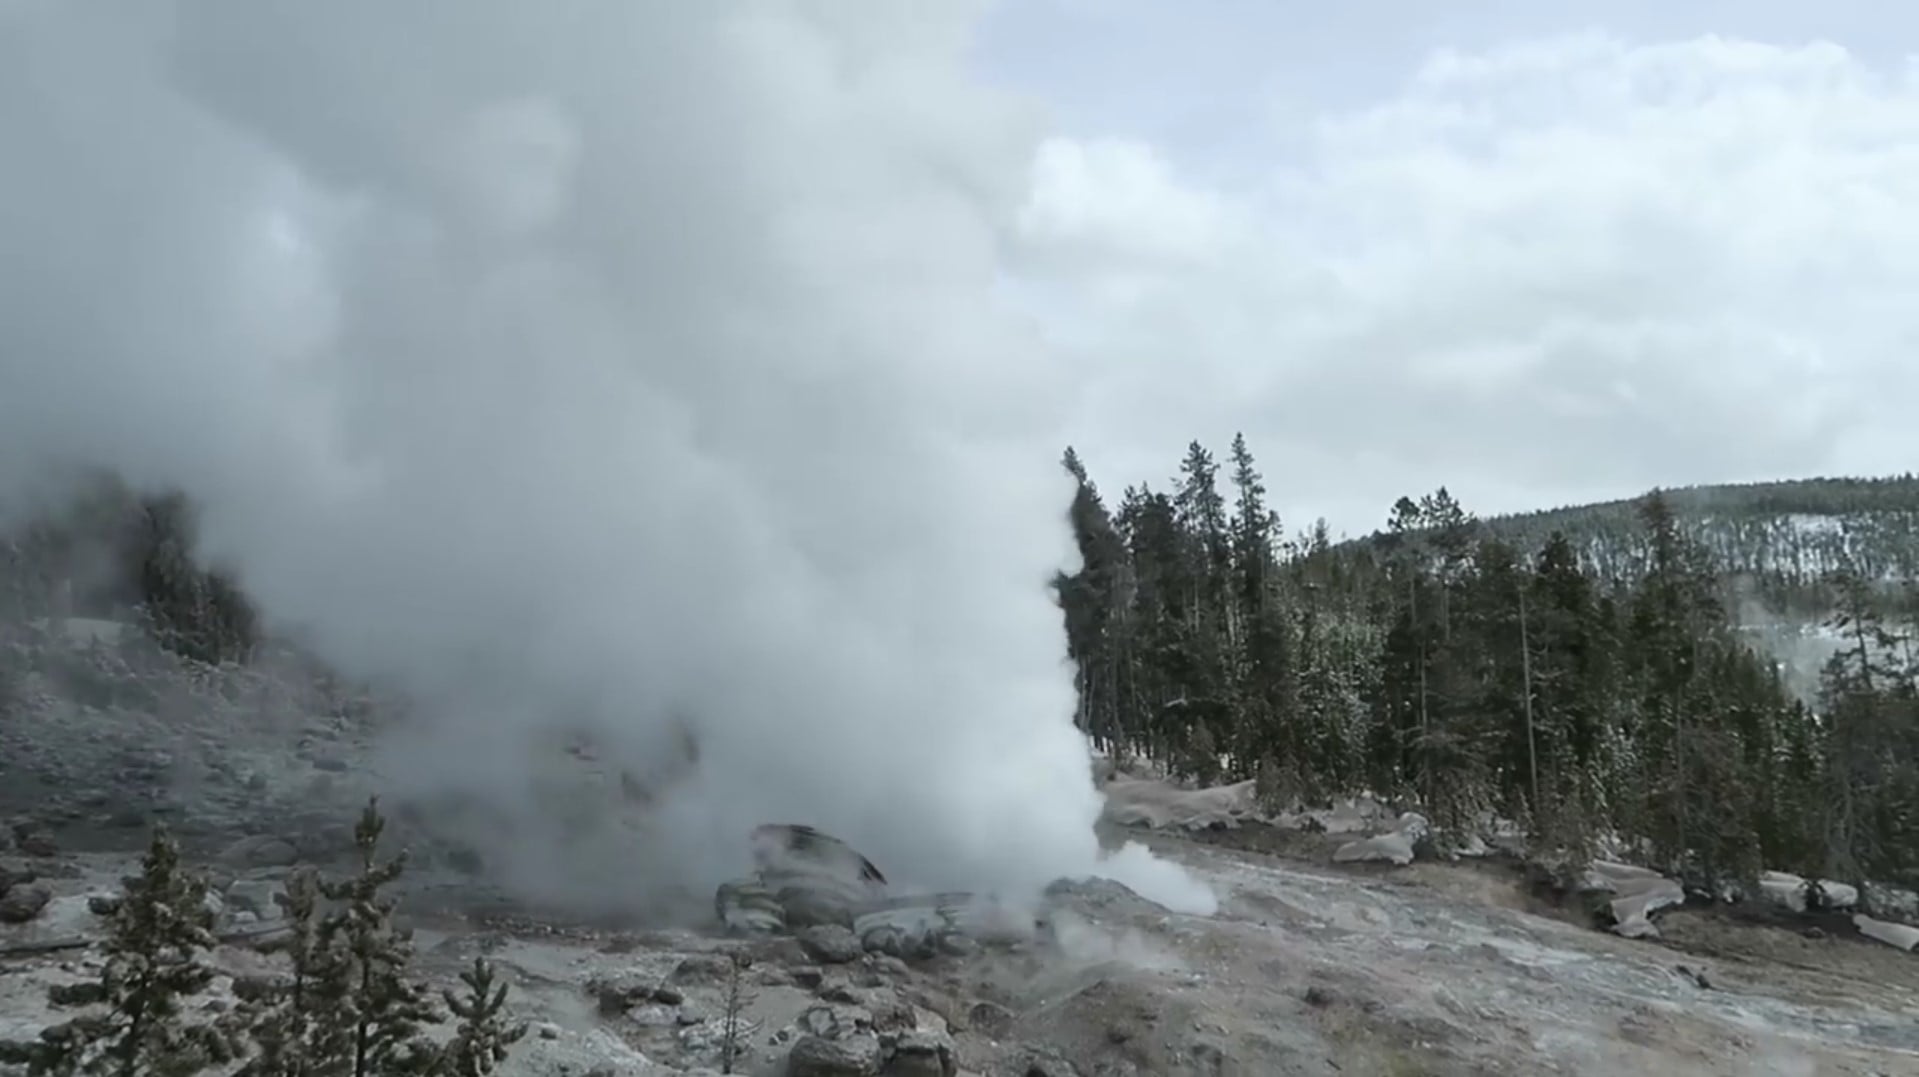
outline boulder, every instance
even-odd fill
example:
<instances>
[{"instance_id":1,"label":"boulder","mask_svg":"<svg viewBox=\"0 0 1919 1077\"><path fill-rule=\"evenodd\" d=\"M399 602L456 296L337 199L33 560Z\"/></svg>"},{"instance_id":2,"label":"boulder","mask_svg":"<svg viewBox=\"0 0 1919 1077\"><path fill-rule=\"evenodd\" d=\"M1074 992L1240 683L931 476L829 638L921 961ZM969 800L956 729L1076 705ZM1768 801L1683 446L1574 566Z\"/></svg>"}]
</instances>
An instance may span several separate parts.
<instances>
[{"instance_id":1,"label":"boulder","mask_svg":"<svg viewBox=\"0 0 1919 1077\"><path fill-rule=\"evenodd\" d=\"M1804 877L1791 873L1776 871L1766 871L1761 874L1758 881L1761 894L1772 902L1797 912L1806 912L1810 895L1810 881ZM1860 896L1856 887L1838 881L1822 879L1817 881L1820 889L1823 908L1831 910L1846 910L1856 907Z\"/></svg>"},{"instance_id":2,"label":"boulder","mask_svg":"<svg viewBox=\"0 0 1919 1077\"><path fill-rule=\"evenodd\" d=\"M869 1033L854 1033L838 1038L828 1038L816 1035L804 1035L794 1045L787 1058L787 1077L876 1077L881 1072L882 1049L877 1037Z\"/></svg>"},{"instance_id":3,"label":"boulder","mask_svg":"<svg viewBox=\"0 0 1919 1077\"><path fill-rule=\"evenodd\" d=\"M950 1036L930 1030L916 1030L902 1034L893 1046L892 1051L881 1071L884 1077L954 1077L958 1070L958 1053Z\"/></svg>"},{"instance_id":4,"label":"boulder","mask_svg":"<svg viewBox=\"0 0 1919 1077\"><path fill-rule=\"evenodd\" d=\"M291 865L299 859L299 851L290 841L269 835L257 835L241 839L226 848L218 857L222 862L240 867L282 867Z\"/></svg>"},{"instance_id":5,"label":"boulder","mask_svg":"<svg viewBox=\"0 0 1919 1077\"><path fill-rule=\"evenodd\" d=\"M825 964L845 964L859 959L865 953L860 940L850 928L835 924L802 928L796 936L812 959Z\"/></svg>"},{"instance_id":6,"label":"boulder","mask_svg":"<svg viewBox=\"0 0 1919 1077\"><path fill-rule=\"evenodd\" d=\"M1879 920L1861 913L1855 913L1853 919L1855 925L1864 936L1911 953L1919 946L1919 929L1912 926Z\"/></svg>"},{"instance_id":7,"label":"boulder","mask_svg":"<svg viewBox=\"0 0 1919 1077\"><path fill-rule=\"evenodd\" d=\"M1344 843L1332 855L1335 862L1385 862L1401 866L1411 863L1415 855L1415 845L1430 834L1430 825L1423 815L1412 812L1403 813L1391 832Z\"/></svg>"},{"instance_id":8,"label":"boulder","mask_svg":"<svg viewBox=\"0 0 1919 1077\"><path fill-rule=\"evenodd\" d=\"M728 930L745 933L769 933L783 931L787 928L786 914L777 894L757 880L742 880L721 884L715 892L715 908L720 921Z\"/></svg>"},{"instance_id":9,"label":"boulder","mask_svg":"<svg viewBox=\"0 0 1919 1077\"><path fill-rule=\"evenodd\" d=\"M0 923L13 924L22 924L37 918L53 898L52 891L42 883L13 887L0 897Z\"/></svg>"},{"instance_id":10,"label":"boulder","mask_svg":"<svg viewBox=\"0 0 1919 1077\"><path fill-rule=\"evenodd\" d=\"M229 885L224 895L228 905L234 909L249 912L260 918L279 918L281 910L274 897L285 889L279 881L267 879L240 879Z\"/></svg>"}]
</instances>

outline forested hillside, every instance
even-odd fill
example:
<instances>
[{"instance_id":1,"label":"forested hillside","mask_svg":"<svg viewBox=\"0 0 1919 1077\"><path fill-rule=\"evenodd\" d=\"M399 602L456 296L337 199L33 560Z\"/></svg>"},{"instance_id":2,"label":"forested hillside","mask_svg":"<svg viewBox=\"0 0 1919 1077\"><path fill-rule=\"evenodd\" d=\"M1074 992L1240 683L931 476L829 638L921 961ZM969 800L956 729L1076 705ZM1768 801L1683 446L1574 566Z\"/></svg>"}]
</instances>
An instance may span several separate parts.
<instances>
[{"instance_id":1,"label":"forested hillside","mask_svg":"<svg viewBox=\"0 0 1919 1077\"><path fill-rule=\"evenodd\" d=\"M1919 576L1919 477L1905 476L1873 479L1837 478L1672 489L1661 492L1682 530L1710 556L1734 600L1746 599L1740 612L1749 620L1769 617L1786 622L1818 620L1836 609L1840 598L1834 586L1835 573L1855 573L1877 585L1889 610L1908 597L1897 585ZM1643 570L1639 502L1617 501L1486 519L1486 528L1499 538L1522 548L1540 547L1555 530L1564 534L1587 563L1606 577L1626 577Z\"/></svg>"},{"instance_id":2,"label":"forested hillside","mask_svg":"<svg viewBox=\"0 0 1919 1077\"><path fill-rule=\"evenodd\" d=\"M1480 523L1444 489L1392 505L1386 530L1366 540L1333 545L1322 526L1288 543L1243 437L1222 464L1195 442L1170 487L1130 486L1110 504L1070 448L1064 462L1080 483L1071 513L1084 565L1056 581L1081 690L1079 723L1109 749L1147 754L1196 779L1260 777L1262 794L1281 803L1368 788L1422 808L1444 828L1491 809L1523 820L1553 843L1581 851L1602 831L1640 846L1650 861L1704 883L1749 877L1764 867L1815 872L1838 879L1919 882L1919 704L1910 617L1886 613L1884 586L1910 582L1914 549L1865 521L1881 503L1903 513L1919 499L1912 479L1652 493L1637 502ZM1774 657L1756 652L1734 623L1732 577L1755 570L1792 581L1802 599L1827 602L1833 647L1812 706L1791 692ZM1820 513L1838 527L1769 529L1755 521Z\"/></svg>"}]
</instances>

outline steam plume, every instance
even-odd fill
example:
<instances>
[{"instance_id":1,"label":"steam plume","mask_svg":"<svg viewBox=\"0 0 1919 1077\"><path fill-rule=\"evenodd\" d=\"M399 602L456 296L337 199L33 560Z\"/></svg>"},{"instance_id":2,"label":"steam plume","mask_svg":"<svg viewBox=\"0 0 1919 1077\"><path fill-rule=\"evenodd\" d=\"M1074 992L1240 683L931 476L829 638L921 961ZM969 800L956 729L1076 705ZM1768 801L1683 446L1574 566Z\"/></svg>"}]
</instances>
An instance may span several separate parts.
<instances>
[{"instance_id":1,"label":"steam plume","mask_svg":"<svg viewBox=\"0 0 1919 1077\"><path fill-rule=\"evenodd\" d=\"M369 0L91 5L16 0L0 10L0 314L0 458L14 481L59 462L99 463L140 482L178 483L206 506L205 534L271 614L311 626L327 655L355 672L398 675L434 718L385 760L412 783L486 792L537 824L528 760L551 748L562 719L588 727L626 760L661 759L692 728L700 762L661 807L650 843L526 844L519 867L560 887L631 885L667 869L698 882L739 868L753 824L794 819L844 835L898 879L926 886L1023 887L1095 866L1095 811L1048 575L1071 557L1054 428L1064 389L1032 337L996 307L997 246L1016 212L1037 133L1029 116L966 78L971 3L391 4ZM1172 869L1135 854L1129 882L1203 908L1211 898Z\"/></svg>"}]
</instances>

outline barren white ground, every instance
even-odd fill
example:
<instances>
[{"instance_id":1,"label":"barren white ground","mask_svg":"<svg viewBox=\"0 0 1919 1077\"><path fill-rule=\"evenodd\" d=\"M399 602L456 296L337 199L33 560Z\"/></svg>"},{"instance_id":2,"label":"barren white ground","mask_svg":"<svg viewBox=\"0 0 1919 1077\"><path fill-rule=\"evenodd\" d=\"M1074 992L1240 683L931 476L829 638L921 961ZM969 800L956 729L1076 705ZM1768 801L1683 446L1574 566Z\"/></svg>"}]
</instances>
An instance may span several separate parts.
<instances>
[{"instance_id":1,"label":"barren white ground","mask_svg":"<svg viewBox=\"0 0 1919 1077\"><path fill-rule=\"evenodd\" d=\"M1107 886L1081 887L1061 902L1057 944L1025 953L946 958L911 966L886 958L822 966L790 942L759 941L745 1013L754 1054L745 1072L775 1073L808 1007L837 1008L848 1024L886 1005L915 1004L920 1028L953 1035L964 1073L1026 1073L1030 1058L1051 1054L1085 1074L1563 1073L1568 1074L1919 1074L1919 997L1905 987L1784 967L1694 957L1509 908L1505 882L1453 864L1357 876L1160 835L1152 844L1204 874L1225 900L1214 918L1174 915ZM512 1059L509 1074L669 1072L714 1061L725 979L703 955L742 944L695 932L489 931L443 922L420 929L421 971L444 983L477 952L487 951L514 983L514 1007L537 1028ZM56 862L55 903L32 924L0 929L0 946L94 931L83 902L131 861L97 853ZM57 1017L41 1004L46 984L84 974L91 959L82 951L0 961L0 1036L17 1036ZM614 1014L601 1013L596 989L610 983L669 988L667 1005L644 998ZM270 960L230 946L218 958L232 972L264 972ZM1867 943L1831 939L1868 955Z\"/></svg>"},{"instance_id":2,"label":"barren white ground","mask_svg":"<svg viewBox=\"0 0 1919 1077\"><path fill-rule=\"evenodd\" d=\"M1046 1077L1142 1074L1534 1074L1919 1075L1919 957L1855 938L1802 936L1797 929L1735 925L1689 910L1666 915L1666 942L1624 940L1530 907L1516 880L1486 864L1332 865L1324 849L1285 859L1249 849L1249 829L1201 841L1167 832L1128 831L1204 876L1223 899L1216 917L1175 915L1109 886L1076 886L1058 900L1055 941L1017 953L987 952L908 965L886 957L827 963L789 939L741 942L711 932L592 929L536 918L484 925L438 913L465 895L498 908L457 857L427 847L409 884L420 921L420 971L444 984L481 949L498 961L514 988L513 1006L537 1028L512 1057L507 1073L572 1075L686 1071L715 1062L723 980L714 952L744 946L756 956L745 1014L753 1053L741 1072L778 1073L801 1029L890 1024L951 1045L964 1072ZM31 923L0 926L0 947L98 933L84 896L112 889L157 811L204 849L250 834L277 848L261 860L331 859L363 791L367 718L338 695L254 671L185 679L133 653L37 636L4 650L10 704L0 728L0 818L45 826L61 848L51 858L0 848L0 863L37 871L56 897ZM43 1007L45 985L88 973L88 950L0 957L0 1036L23 1036L58 1016ZM259 905L284 867L219 867L228 910ZM232 972L263 971L271 962L243 948L224 947L218 960ZM610 984L624 1001L602 1009Z\"/></svg>"}]
</instances>

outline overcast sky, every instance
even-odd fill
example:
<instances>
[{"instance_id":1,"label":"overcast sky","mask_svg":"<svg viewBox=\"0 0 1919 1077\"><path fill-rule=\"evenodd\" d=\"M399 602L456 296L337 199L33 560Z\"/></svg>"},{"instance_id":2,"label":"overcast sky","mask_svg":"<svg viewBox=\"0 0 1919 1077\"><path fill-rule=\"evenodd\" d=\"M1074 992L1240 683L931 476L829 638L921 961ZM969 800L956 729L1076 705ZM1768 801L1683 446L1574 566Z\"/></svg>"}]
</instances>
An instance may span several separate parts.
<instances>
[{"instance_id":1,"label":"overcast sky","mask_svg":"<svg viewBox=\"0 0 1919 1077\"><path fill-rule=\"evenodd\" d=\"M1905 57L1919 14L1861 0L1661 3L1645 0L1439 4L1392 0L1316 5L1239 0L1037 0L1002 5L985 23L974 62L985 77L1039 97L1049 120L1014 264L1020 295L1058 345L1083 355L1089 392L1072 402L1071 433L1105 487L1169 476L1186 441L1197 436L1219 451L1243 427L1291 528L1324 512L1343 531L1377 527L1394 497L1446 483L1471 509L1510 510L1639 492L1654 485L1907 470L1918 453L1913 295L1919 255L1919 94Z\"/></svg>"}]
</instances>

